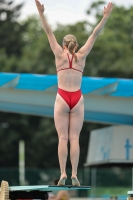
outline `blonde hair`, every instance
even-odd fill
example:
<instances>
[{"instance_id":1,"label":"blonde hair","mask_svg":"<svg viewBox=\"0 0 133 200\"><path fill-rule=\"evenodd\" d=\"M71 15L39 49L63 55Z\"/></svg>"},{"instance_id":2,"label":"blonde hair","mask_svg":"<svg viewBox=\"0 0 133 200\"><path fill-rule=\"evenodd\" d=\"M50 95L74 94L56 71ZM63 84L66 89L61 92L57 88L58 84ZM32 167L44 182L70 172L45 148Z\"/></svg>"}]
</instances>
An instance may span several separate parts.
<instances>
[{"instance_id":1,"label":"blonde hair","mask_svg":"<svg viewBox=\"0 0 133 200\"><path fill-rule=\"evenodd\" d=\"M75 53L73 51L76 46L78 47L78 43L76 37L74 35L68 34L70 35L66 35L63 39L63 46L66 46L70 52L74 57L74 58L77 62L77 57Z\"/></svg>"}]
</instances>

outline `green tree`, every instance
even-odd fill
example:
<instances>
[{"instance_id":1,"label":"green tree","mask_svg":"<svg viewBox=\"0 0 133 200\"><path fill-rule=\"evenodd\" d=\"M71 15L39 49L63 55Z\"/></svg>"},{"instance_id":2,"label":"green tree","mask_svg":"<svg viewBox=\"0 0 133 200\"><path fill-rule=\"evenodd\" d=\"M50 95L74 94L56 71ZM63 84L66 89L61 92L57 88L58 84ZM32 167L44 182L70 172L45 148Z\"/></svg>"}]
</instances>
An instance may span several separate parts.
<instances>
[{"instance_id":1,"label":"green tree","mask_svg":"<svg viewBox=\"0 0 133 200\"><path fill-rule=\"evenodd\" d=\"M97 39L92 50L88 56L86 60L86 65L84 73L85 76L117 77L130 78L133 78L132 67L133 60L132 56L133 42L132 38L133 18L133 7L127 8L115 6L112 13L106 24L104 29ZM54 58L54 56L50 48L47 37L42 27L39 17L29 17L25 22L27 25L27 29L23 36L26 43L23 49L23 54L20 61L18 65L18 72L24 72L50 74L55 74L56 72ZM57 27L54 33L60 45L62 44L62 39L65 35L70 33L75 35L77 37L80 47L84 44L98 23L101 19L103 15L103 8L106 2L102 1L94 2L88 10L87 13L95 18L95 23L88 21L79 22L75 24L66 26L61 24L57 24Z\"/></svg>"},{"instance_id":2,"label":"green tree","mask_svg":"<svg viewBox=\"0 0 133 200\"><path fill-rule=\"evenodd\" d=\"M30 17L23 22L26 26L27 28L23 36L24 41L26 44L22 49L23 53L19 62L17 71L20 72L34 73L45 74L52 74L56 72L55 67L54 60L54 56L50 48L47 37L42 28L42 26L39 19L35 16L31 16L33 17Z\"/></svg>"},{"instance_id":3,"label":"green tree","mask_svg":"<svg viewBox=\"0 0 133 200\"><path fill-rule=\"evenodd\" d=\"M90 76L110 77L133 78L133 70L132 66L133 60L132 54L133 48L133 36L132 32L133 28L133 7L128 8L128 9L124 7L119 7L114 5L114 8L112 13L103 31L99 37L98 38L90 54L87 59L87 65L85 71L85 75L87 75L89 70L89 72ZM99 2L97 3L93 3L91 7L88 11L88 13L94 12L93 11L93 9L97 9L97 12L95 13L96 23L93 27L95 27L98 22L102 17L101 9L100 8L102 3L102 8L104 2Z\"/></svg>"},{"instance_id":4,"label":"green tree","mask_svg":"<svg viewBox=\"0 0 133 200\"><path fill-rule=\"evenodd\" d=\"M17 70L16 71L19 61L20 57L22 53L22 48L25 44L24 40L23 39L23 33L25 29L25 24L20 24L18 21L18 17L19 17L21 13L21 9L23 5L23 4L14 5L14 2L9 0L1 0L0 3L0 48L0 71L9 72L16 72Z\"/></svg>"},{"instance_id":5,"label":"green tree","mask_svg":"<svg viewBox=\"0 0 133 200\"><path fill-rule=\"evenodd\" d=\"M0 33L0 39L1 37L0 44L0 49L4 49L8 57L9 56L14 55L19 56L21 55L21 51L23 44L24 46L23 41L21 38L22 38L23 30L24 27L17 22L18 16L19 18L21 7L22 9L23 4L20 4L16 6L13 5L13 1L4 1L0 2L0 28L1 26Z\"/></svg>"}]
</instances>

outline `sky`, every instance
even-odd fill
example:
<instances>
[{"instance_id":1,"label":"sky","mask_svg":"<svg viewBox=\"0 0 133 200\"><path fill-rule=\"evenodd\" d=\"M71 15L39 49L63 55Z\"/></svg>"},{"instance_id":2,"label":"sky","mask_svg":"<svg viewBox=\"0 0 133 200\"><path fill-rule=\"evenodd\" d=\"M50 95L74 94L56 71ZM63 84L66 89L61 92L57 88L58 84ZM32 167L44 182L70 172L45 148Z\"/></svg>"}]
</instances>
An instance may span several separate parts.
<instances>
[{"instance_id":1,"label":"sky","mask_svg":"<svg viewBox=\"0 0 133 200\"><path fill-rule=\"evenodd\" d=\"M96 1L90 0L40 0L41 3L44 4L45 10L45 14L50 25L53 26L58 23L63 24L73 24L79 21L87 20L87 18L91 18L92 17L88 15L87 16L86 11L93 2L97 2ZM31 15L35 14L38 15L38 12L35 4L35 0L15 0L14 2L17 4L24 2L24 5L22 9L21 15L21 19L24 19ZM133 6L133 0L114 0L111 2L118 6L123 6L129 8L127 7ZM105 5L108 3L108 2L109 1L105 0L106 4Z\"/></svg>"}]
</instances>

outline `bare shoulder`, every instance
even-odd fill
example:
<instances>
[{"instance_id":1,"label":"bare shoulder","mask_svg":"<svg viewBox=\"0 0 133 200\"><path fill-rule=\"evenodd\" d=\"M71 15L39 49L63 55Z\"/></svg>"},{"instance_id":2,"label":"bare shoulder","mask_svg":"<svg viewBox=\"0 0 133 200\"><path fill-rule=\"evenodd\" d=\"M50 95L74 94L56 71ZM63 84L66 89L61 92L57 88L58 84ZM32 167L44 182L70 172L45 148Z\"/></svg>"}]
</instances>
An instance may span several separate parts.
<instances>
[{"instance_id":1,"label":"bare shoulder","mask_svg":"<svg viewBox=\"0 0 133 200\"><path fill-rule=\"evenodd\" d=\"M80 58L78 59L82 61L86 59L86 55L80 51L80 48L79 50L76 54L77 58Z\"/></svg>"},{"instance_id":2,"label":"bare shoulder","mask_svg":"<svg viewBox=\"0 0 133 200\"><path fill-rule=\"evenodd\" d=\"M57 193L64 194L68 194L68 191L64 190L62 190Z\"/></svg>"},{"instance_id":3,"label":"bare shoulder","mask_svg":"<svg viewBox=\"0 0 133 200\"><path fill-rule=\"evenodd\" d=\"M86 58L88 54L89 54L92 49L93 46L95 42L97 37L93 34L91 34L89 38L88 38L86 42L78 51L78 52L82 57Z\"/></svg>"},{"instance_id":4,"label":"bare shoulder","mask_svg":"<svg viewBox=\"0 0 133 200\"><path fill-rule=\"evenodd\" d=\"M57 54L55 54L55 58L58 59L63 59L64 56L63 49L60 51L59 50Z\"/></svg>"},{"instance_id":5,"label":"bare shoulder","mask_svg":"<svg viewBox=\"0 0 133 200\"><path fill-rule=\"evenodd\" d=\"M57 194L55 199L58 200L68 200L69 199L69 195L68 191L64 190L60 191L57 193Z\"/></svg>"}]
</instances>

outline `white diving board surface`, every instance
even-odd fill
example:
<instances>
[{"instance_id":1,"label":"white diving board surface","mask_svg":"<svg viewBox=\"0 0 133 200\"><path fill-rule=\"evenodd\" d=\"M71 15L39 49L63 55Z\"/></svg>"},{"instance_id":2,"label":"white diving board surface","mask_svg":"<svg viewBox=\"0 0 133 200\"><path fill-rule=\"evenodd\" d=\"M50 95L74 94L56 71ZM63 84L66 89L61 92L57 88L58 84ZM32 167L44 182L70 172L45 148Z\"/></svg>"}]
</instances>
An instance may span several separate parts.
<instances>
[{"instance_id":1,"label":"white diving board surface","mask_svg":"<svg viewBox=\"0 0 133 200\"><path fill-rule=\"evenodd\" d=\"M41 191L45 191L49 192L47 191L63 190L77 190L81 189L84 190L88 189L86 190L90 189L90 186L77 186L67 185L63 186L47 185L41 185L37 186L13 186L9 187L9 191L33 191L37 190Z\"/></svg>"}]
</instances>

